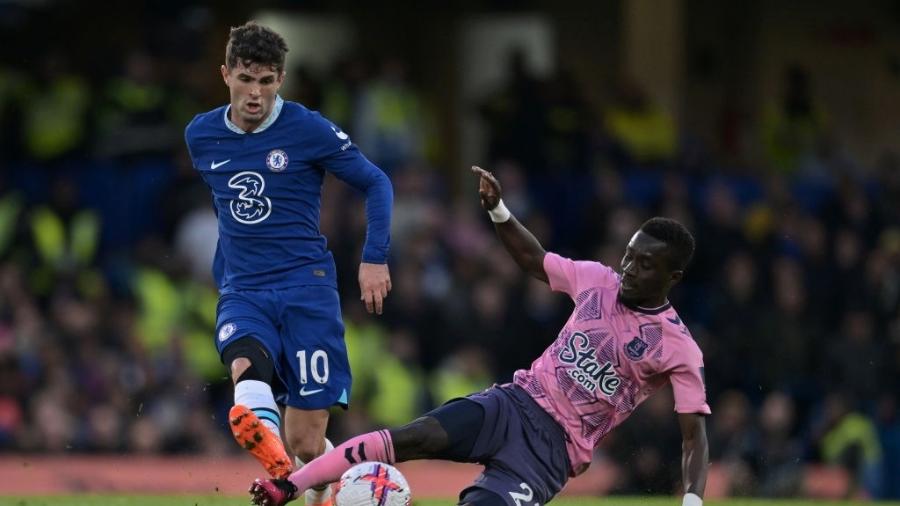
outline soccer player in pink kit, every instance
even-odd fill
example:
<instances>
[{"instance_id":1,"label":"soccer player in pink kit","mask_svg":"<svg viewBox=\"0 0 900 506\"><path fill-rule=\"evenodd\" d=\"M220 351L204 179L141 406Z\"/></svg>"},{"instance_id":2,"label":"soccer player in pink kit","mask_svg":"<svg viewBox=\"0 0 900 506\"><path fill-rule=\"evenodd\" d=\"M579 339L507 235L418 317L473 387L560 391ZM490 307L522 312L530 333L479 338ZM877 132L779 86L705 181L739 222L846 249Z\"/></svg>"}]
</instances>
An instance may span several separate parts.
<instances>
[{"instance_id":1,"label":"soccer player in pink kit","mask_svg":"<svg viewBox=\"0 0 900 506\"><path fill-rule=\"evenodd\" d=\"M575 261L545 251L535 237L508 212L501 199L501 186L491 173L475 166L482 206L487 210L504 245L521 269L571 297L576 307L555 340L528 370L517 370L512 384L497 385L477 394L453 400L402 427L377 431L354 437L293 473L287 480L256 480L250 490L254 505L281 506L311 487L334 482L352 465L367 460L393 463L419 459L440 459L484 464L485 470L472 485L461 492L458 504L484 506L539 506L547 503L561 490L568 478L586 471L597 443L631 414L638 405L667 381L672 384L682 437L683 506L701 506L709 460L704 416L711 414L705 395L702 353L667 298L693 255L694 239L678 221L662 218L648 219L630 240L621 262L621 273L595 261Z\"/></svg>"}]
</instances>

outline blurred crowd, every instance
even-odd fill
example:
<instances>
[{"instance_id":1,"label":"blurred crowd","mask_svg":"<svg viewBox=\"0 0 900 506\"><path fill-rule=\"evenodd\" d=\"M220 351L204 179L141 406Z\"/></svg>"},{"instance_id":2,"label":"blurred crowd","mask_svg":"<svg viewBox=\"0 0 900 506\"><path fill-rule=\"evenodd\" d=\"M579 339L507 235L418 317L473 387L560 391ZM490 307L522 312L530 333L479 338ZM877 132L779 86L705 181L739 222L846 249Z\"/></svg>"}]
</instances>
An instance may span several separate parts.
<instances>
[{"instance_id":1,"label":"blurred crowd","mask_svg":"<svg viewBox=\"0 0 900 506\"><path fill-rule=\"evenodd\" d=\"M466 107L478 113L487 133L485 154L478 162L499 176L508 208L553 252L618 265L625 244L644 219L659 214L679 219L696 235L698 251L672 301L704 351L708 396L713 412L708 424L712 460L727 471L730 494L784 496L803 493L803 471L810 462L837 466L849 471L848 496L900 497L900 440L900 156L884 152L873 167L860 164L831 133L826 104L816 103L813 78L799 65L786 70L781 94L751 118L724 109L715 142L701 142L634 83L623 81L604 104L589 103L577 79L563 69L547 77L531 74L521 55L511 55L506 82ZM225 102L226 91L211 97L196 83L215 78L217 62L166 59L150 51L132 51L102 74L85 75L61 50L43 55L39 69L0 67L0 449L4 452L168 453L237 453L223 420L232 401L231 387L213 346L216 297L209 270L218 230L207 191L189 164L181 134L191 115ZM499 243L477 201L476 180L460 185L466 167L445 167L430 99L402 59L350 56L321 76L304 68L290 68L291 98L319 110L345 129L366 155L389 174L396 189L390 267L394 285L381 318L365 314L355 277L366 226L363 201L353 190L330 177L325 184L321 227L336 257L354 382L351 410L335 413L330 433L335 441L372 427L402 423L445 400L509 380L514 370L528 365L555 337L571 308L569 300L521 274ZM666 389L605 440L596 456L621 466L620 493L671 492L679 487L680 436Z\"/></svg>"}]
</instances>

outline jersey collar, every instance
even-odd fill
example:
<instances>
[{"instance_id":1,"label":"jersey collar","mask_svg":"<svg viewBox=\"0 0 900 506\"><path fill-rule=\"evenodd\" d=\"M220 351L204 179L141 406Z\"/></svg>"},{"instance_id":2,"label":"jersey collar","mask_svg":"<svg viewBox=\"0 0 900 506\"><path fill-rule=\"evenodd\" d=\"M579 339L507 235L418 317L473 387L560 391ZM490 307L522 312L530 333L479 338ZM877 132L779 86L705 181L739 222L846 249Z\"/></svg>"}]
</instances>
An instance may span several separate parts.
<instances>
[{"instance_id":1,"label":"jersey collar","mask_svg":"<svg viewBox=\"0 0 900 506\"><path fill-rule=\"evenodd\" d=\"M668 300L662 305L658 307L654 308L648 308L636 305L623 300L620 296L619 300L621 303L633 311L649 315L656 315L661 313L671 308L671 304Z\"/></svg>"},{"instance_id":2,"label":"jersey collar","mask_svg":"<svg viewBox=\"0 0 900 506\"><path fill-rule=\"evenodd\" d=\"M265 130L275 122L279 116L284 102L280 95L276 95L276 100L272 109L268 117L255 129L250 133L259 133ZM226 108L224 114L224 120L228 129L236 133L241 134L247 133L232 122L229 117L230 107L230 103Z\"/></svg>"}]
</instances>

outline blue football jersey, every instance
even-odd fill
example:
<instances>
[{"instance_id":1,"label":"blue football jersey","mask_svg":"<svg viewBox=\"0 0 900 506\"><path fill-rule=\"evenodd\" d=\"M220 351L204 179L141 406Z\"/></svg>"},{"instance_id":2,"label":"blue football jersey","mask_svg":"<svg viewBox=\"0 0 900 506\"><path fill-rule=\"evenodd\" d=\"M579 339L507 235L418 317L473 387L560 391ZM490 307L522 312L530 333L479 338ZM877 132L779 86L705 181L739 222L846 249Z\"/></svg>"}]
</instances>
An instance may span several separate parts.
<instances>
[{"instance_id":1,"label":"blue football jersey","mask_svg":"<svg viewBox=\"0 0 900 506\"><path fill-rule=\"evenodd\" d=\"M319 114L301 105L277 98L270 116L253 132L246 133L228 119L229 105L196 116L186 128L185 137L193 165L210 188L218 218L219 240L212 273L222 294L234 289L278 289L301 285L337 285L333 258L319 229L321 188L326 170L366 194L368 226L362 261L373 263L386 263L389 246L391 210L393 196L390 181L383 172L364 157L346 133Z\"/></svg>"}]
</instances>

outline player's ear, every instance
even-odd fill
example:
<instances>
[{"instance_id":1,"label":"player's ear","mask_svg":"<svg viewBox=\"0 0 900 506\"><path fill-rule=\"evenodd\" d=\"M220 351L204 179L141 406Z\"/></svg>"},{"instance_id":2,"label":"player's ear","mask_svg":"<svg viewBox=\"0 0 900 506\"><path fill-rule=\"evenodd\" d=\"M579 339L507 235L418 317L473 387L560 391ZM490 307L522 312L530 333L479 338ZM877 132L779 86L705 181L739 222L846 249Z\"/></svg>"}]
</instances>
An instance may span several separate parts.
<instances>
[{"instance_id":1,"label":"player's ear","mask_svg":"<svg viewBox=\"0 0 900 506\"><path fill-rule=\"evenodd\" d=\"M227 86L228 82L229 72L227 66L223 64L223 65L220 66L220 70L222 75L222 77L226 84Z\"/></svg>"},{"instance_id":2,"label":"player's ear","mask_svg":"<svg viewBox=\"0 0 900 506\"><path fill-rule=\"evenodd\" d=\"M283 84L286 74L286 73L283 69L278 75L277 79L277 83L279 88Z\"/></svg>"},{"instance_id":3,"label":"player's ear","mask_svg":"<svg viewBox=\"0 0 900 506\"><path fill-rule=\"evenodd\" d=\"M670 285L674 285L678 283L683 277L684 270L675 270L670 272Z\"/></svg>"}]
</instances>

